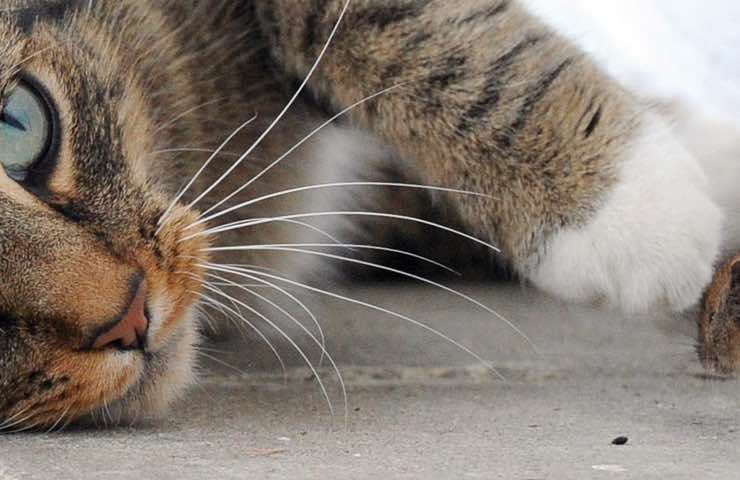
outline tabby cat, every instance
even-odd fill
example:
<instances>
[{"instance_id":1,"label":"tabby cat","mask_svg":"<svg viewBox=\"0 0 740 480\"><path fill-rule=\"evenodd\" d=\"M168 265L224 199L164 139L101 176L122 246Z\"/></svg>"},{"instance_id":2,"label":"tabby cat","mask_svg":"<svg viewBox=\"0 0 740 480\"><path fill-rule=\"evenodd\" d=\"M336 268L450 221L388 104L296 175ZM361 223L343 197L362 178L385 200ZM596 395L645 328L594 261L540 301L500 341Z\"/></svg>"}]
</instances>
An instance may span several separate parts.
<instances>
[{"instance_id":1,"label":"tabby cat","mask_svg":"<svg viewBox=\"0 0 740 480\"><path fill-rule=\"evenodd\" d=\"M102 414L129 418L161 412L191 384L201 302L229 311L248 311L248 291L220 298L217 285L281 283L287 278L271 270L233 266L254 264L289 271L285 253L320 252L345 225L332 219L361 220L357 235L371 235L374 245L382 247L386 229L373 227L384 211L391 227L424 232L435 222L423 219L432 204L461 234L476 238L461 245L496 246L507 267L539 288L566 300L604 303L632 312L660 309L682 310L697 302L710 278L719 247L722 213L708 195L704 173L651 108L608 77L587 56L511 0L199 0L2 0L0 11L0 317L0 425L5 430L47 427ZM271 193L311 185L325 186L264 198ZM357 183L379 178L396 186ZM342 112L344 123L327 122ZM438 186L431 193L419 185ZM325 121L327 127L309 137Z\"/></svg>"}]
</instances>

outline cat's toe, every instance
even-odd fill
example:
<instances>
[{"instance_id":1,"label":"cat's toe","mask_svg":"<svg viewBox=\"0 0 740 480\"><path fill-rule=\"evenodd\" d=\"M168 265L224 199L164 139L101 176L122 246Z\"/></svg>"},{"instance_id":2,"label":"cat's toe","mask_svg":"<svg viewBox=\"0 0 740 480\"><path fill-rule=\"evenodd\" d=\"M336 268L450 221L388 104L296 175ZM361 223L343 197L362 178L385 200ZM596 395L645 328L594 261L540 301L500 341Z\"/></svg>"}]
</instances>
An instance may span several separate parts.
<instances>
[{"instance_id":1,"label":"cat's toe","mask_svg":"<svg viewBox=\"0 0 740 480\"><path fill-rule=\"evenodd\" d=\"M590 221L585 225L560 231L551 238L542 257L529 276L533 283L545 291L567 300L583 303L604 301L627 312L641 312L657 309L683 310L695 304L711 280L714 264L719 252L722 223L722 213L707 193L706 180L695 160L661 127L652 126L637 141L623 164L619 181Z\"/></svg>"}]
</instances>

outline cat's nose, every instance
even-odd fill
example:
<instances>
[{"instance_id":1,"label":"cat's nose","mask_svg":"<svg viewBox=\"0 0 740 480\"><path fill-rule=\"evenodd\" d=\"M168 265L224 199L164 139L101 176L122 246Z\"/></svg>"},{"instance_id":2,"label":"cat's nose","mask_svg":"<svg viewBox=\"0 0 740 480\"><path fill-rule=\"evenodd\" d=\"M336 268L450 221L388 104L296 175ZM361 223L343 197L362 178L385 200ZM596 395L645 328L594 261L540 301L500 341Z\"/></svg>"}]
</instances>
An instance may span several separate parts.
<instances>
[{"instance_id":1,"label":"cat's nose","mask_svg":"<svg viewBox=\"0 0 740 480\"><path fill-rule=\"evenodd\" d=\"M149 324L149 320L147 314L147 284L146 280L142 280L130 305L121 318L108 329L102 332L95 340L92 348L96 350L101 350L111 348L115 348L121 350L128 350L141 349L145 348L146 342L146 336Z\"/></svg>"}]
</instances>

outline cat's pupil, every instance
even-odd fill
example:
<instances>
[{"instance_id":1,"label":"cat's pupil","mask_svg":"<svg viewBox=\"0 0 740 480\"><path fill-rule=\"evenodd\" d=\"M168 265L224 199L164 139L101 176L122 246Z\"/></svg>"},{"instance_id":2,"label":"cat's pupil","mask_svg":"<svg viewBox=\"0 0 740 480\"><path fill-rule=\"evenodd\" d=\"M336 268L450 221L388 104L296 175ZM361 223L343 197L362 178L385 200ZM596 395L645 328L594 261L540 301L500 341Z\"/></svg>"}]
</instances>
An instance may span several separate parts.
<instances>
[{"instance_id":1,"label":"cat's pupil","mask_svg":"<svg viewBox=\"0 0 740 480\"><path fill-rule=\"evenodd\" d=\"M26 84L21 84L6 97L0 117L0 162L9 176L17 181L23 181L27 178L29 169L47 152L51 136L51 128L50 115L47 104L40 94Z\"/></svg>"}]
</instances>

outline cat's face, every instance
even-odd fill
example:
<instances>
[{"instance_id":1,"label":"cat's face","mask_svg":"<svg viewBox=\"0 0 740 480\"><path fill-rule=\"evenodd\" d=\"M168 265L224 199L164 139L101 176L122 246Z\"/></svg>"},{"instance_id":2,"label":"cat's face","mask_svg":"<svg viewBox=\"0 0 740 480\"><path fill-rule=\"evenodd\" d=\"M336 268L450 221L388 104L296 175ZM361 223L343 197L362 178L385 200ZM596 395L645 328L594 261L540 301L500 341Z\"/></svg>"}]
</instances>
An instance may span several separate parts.
<instances>
[{"instance_id":1,"label":"cat's face","mask_svg":"<svg viewBox=\"0 0 740 480\"><path fill-rule=\"evenodd\" d=\"M197 263L204 259L202 239L185 240L184 229L198 217L180 206L174 209L160 230L157 224L173 198L161 184L161 172L151 158L160 134L155 121L146 114L152 109L132 78L121 71L115 50L99 52L90 47L97 34L94 27L85 32L71 21L58 24L40 19L32 26L22 14L0 14L0 221L0 427L6 430L48 426L105 411L105 415L137 416L161 408L171 401L191 377L191 358L196 337L192 311L202 275Z\"/></svg>"}]
</instances>

